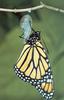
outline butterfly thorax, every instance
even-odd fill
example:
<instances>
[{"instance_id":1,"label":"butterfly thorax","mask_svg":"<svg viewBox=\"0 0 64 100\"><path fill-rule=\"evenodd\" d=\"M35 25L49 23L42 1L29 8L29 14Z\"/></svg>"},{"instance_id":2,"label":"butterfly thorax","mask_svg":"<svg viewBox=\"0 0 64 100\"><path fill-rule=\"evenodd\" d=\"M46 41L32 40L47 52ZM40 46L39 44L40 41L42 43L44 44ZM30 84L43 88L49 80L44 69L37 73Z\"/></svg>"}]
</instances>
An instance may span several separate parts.
<instances>
[{"instance_id":1,"label":"butterfly thorax","mask_svg":"<svg viewBox=\"0 0 64 100\"><path fill-rule=\"evenodd\" d=\"M26 41L26 43L31 44L29 45L34 45L39 39L40 41L40 32L36 32L32 33Z\"/></svg>"}]
</instances>

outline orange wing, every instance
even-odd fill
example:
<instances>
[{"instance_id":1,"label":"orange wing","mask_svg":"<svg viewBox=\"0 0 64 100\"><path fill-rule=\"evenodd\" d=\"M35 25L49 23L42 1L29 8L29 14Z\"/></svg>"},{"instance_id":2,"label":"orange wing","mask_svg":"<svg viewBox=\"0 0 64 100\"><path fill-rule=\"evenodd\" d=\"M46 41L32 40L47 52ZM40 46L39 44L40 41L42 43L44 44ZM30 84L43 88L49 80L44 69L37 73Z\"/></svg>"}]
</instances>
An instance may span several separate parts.
<instances>
[{"instance_id":1,"label":"orange wing","mask_svg":"<svg viewBox=\"0 0 64 100\"><path fill-rule=\"evenodd\" d=\"M48 57L45 50L43 46L40 42L39 40L37 43L32 46L28 44L25 45L17 62L15 66L15 71L16 73L21 79L30 83L37 88L38 91L47 99L48 99L52 98L53 92L53 81L52 74L49 62Z\"/></svg>"}]
</instances>

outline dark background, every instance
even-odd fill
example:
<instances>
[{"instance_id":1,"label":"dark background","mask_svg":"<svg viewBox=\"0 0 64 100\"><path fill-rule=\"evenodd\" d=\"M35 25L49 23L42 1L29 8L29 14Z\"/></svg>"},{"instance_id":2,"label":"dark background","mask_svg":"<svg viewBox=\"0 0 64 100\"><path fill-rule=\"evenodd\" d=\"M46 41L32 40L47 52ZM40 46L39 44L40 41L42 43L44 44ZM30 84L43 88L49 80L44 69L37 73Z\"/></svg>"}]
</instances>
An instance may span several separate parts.
<instances>
[{"instance_id":1,"label":"dark background","mask_svg":"<svg viewBox=\"0 0 64 100\"><path fill-rule=\"evenodd\" d=\"M18 58L23 47L23 39L20 39L19 36L20 34L21 36L22 32L19 22L20 23L18 18L22 17L24 15L28 13L13 14L15 13L0 12L0 100L35 100L44 100L44 99L38 92L34 87L29 84L22 81L16 76L14 71L13 68L14 64L16 63L17 59ZM33 21L33 28L36 30L41 31L41 36L45 42L49 52L49 57L51 65L52 70L53 72L54 82L55 90L55 94L53 98L53 100L64 100L64 14L50 10L46 9L39 9L39 10L31 12L32 17ZM24 8L39 5L40 1L40 0L0 0L0 7L7 8ZM46 4L60 8L64 9L64 1L62 0L41 0L42 1Z\"/></svg>"}]
</instances>

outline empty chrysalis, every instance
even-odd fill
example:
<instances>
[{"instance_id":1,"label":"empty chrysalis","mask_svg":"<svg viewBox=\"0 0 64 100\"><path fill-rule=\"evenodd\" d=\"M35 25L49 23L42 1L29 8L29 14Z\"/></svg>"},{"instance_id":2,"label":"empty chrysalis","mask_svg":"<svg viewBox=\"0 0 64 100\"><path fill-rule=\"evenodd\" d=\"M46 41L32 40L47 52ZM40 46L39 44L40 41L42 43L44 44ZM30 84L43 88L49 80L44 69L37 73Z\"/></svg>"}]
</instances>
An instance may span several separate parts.
<instances>
[{"instance_id":1,"label":"empty chrysalis","mask_svg":"<svg viewBox=\"0 0 64 100\"><path fill-rule=\"evenodd\" d=\"M30 34L31 34L31 32L32 28L31 30L32 24L32 20L31 16L27 14L28 15L24 15L20 21L20 25L24 35L25 40L26 39L28 39Z\"/></svg>"}]
</instances>

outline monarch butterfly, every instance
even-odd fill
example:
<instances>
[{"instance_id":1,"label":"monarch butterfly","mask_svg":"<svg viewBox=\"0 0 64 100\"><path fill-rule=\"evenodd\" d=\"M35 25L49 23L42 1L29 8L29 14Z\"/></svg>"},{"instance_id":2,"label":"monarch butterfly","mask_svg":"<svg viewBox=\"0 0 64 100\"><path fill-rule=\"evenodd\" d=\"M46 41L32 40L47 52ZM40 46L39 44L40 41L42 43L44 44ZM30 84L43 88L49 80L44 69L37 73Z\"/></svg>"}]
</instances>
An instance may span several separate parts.
<instances>
[{"instance_id":1,"label":"monarch butterfly","mask_svg":"<svg viewBox=\"0 0 64 100\"><path fill-rule=\"evenodd\" d=\"M50 100L52 98L54 90L53 89L53 79L52 72L50 66L50 65L46 51L43 46L40 40L40 32L38 31L34 31L29 37L29 38L25 40L26 42L22 51L18 60L17 61L17 62L14 67L14 69L16 73L19 77L21 79L25 81L25 82L29 82L30 83L34 86L36 87L36 88L40 93L41 95L42 93L43 97L45 97L46 100Z\"/></svg>"}]
</instances>

